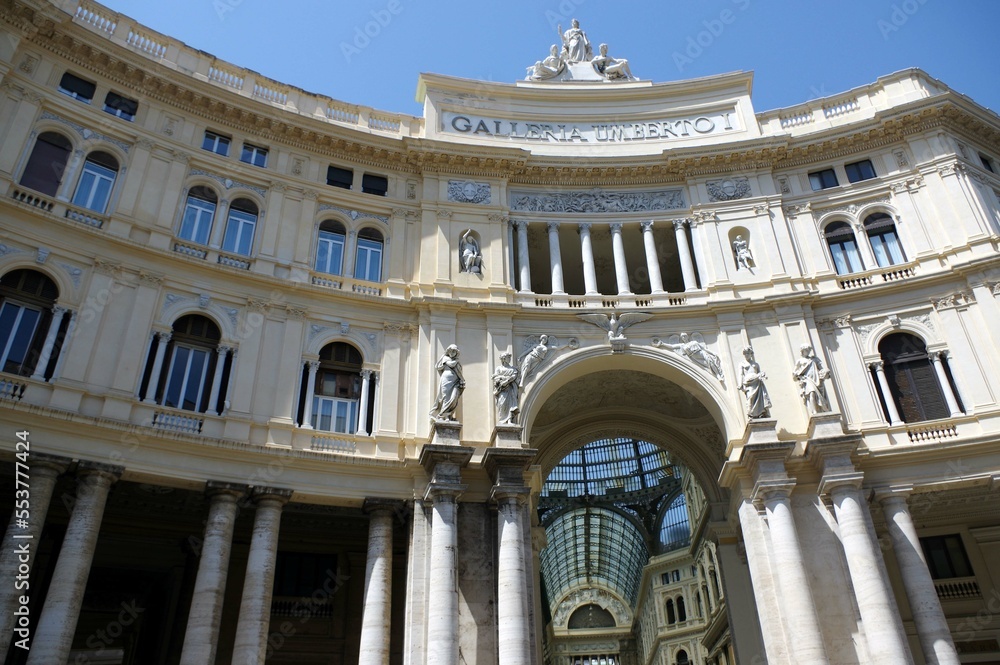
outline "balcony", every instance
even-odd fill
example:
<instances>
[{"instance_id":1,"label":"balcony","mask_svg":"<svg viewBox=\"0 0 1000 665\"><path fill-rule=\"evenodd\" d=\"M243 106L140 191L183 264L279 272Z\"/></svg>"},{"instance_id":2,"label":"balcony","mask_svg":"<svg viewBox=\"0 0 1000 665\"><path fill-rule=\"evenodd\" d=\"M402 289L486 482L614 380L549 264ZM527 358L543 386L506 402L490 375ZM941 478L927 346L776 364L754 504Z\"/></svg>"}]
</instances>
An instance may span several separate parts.
<instances>
[{"instance_id":1,"label":"balcony","mask_svg":"<svg viewBox=\"0 0 1000 665\"><path fill-rule=\"evenodd\" d=\"M640 294L610 296L606 295L577 295L520 293L515 296L515 302L526 307L580 310L619 310L678 307L690 304L704 304L708 302L707 293L697 292L692 294L678 293Z\"/></svg>"},{"instance_id":2,"label":"balcony","mask_svg":"<svg viewBox=\"0 0 1000 665\"><path fill-rule=\"evenodd\" d=\"M982 597L981 590L975 577L966 577L962 578L951 578L938 580L934 580L934 585L939 599L943 601L962 600L978 599Z\"/></svg>"},{"instance_id":3,"label":"balcony","mask_svg":"<svg viewBox=\"0 0 1000 665\"><path fill-rule=\"evenodd\" d=\"M310 273L310 281L313 285L333 290L353 293L368 296L383 296L383 288L377 283L333 274L317 272L314 271Z\"/></svg>"}]
</instances>

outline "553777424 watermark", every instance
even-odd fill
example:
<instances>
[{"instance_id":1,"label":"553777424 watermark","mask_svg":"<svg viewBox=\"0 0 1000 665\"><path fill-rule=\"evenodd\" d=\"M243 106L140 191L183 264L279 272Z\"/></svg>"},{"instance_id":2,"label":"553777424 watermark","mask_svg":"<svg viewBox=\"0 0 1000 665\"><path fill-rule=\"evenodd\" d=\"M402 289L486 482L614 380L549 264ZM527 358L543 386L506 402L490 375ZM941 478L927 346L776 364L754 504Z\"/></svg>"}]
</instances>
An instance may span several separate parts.
<instances>
[{"instance_id":1,"label":"553777424 watermark","mask_svg":"<svg viewBox=\"0 0 1000 665\"><path fill-rule=\"evenodd\" d=\"M13 537L18 558L18 567L14 579L10 581L18 593L14 614L15 618L14 632L18 638L14 641L16 647L26 650L30 648L30 622L29 595L30 585L29 581L33 535L30 531L30 433L26 430L16 432L15 453L15 489L14 516L16 527Z\"/></svg>"}]
</instances>

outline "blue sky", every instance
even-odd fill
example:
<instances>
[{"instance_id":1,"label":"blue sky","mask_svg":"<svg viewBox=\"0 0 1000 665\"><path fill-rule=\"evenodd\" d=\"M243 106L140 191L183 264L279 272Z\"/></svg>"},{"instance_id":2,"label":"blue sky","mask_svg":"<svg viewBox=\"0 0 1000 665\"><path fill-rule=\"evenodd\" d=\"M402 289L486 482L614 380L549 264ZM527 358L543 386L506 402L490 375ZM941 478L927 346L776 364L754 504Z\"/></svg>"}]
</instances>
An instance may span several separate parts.
<instances>
[{"instance_id":1,"label":"blue sky","mask_svg":"<svg viewBox=\"0 0 1000 665\"><path fill-rule=\"evenodd\" d=\"M418 116L423 111L414 99L418 73L427 72L508 83L524 77L525 67L547 55L549 45L556 41L556 25L577 17L593 44L609 43L612 56L628 58L636 77L662 82L743 70L755 71L753 101L756 112L788 106L874 82L880 76L915 66L990 109L1000 110L1000 69L994 59L1000 4L999 0L678 0L662 2L563 0L480 2L445 0L287 0L279 4L262 0L103 0L106 5L191 46L274 79L347 102Z\"/></svg>"}]
</instances>

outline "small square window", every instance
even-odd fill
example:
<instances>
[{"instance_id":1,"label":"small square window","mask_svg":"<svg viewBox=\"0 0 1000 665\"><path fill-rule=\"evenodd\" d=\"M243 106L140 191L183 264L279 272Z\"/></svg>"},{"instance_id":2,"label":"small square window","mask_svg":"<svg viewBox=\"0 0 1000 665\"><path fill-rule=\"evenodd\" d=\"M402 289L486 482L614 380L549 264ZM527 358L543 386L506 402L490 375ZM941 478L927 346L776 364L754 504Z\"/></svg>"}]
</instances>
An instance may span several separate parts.
<instances>
[{"instance_id":1,"label":"small square window","mask_svg":"<svg viewBox=\"0 0 1000 665\"><path fill-rule=\"evenodd\" d=\"M386 196L388 185L388 181L386 177L377 175L368 174L364 174L362 180L362 193L371 194L381 196Z\"/></svg>"},{"instance_id":2,"label":"small square window","mask_svg":"<svg viewBox=\"0 0 1000 665\"><path fill-rule=\"evenodd\" d=\"M208 130L206 130L204 137L202 148L223 156L228 156L229 147L231 142L231 138Z\"/></svg>"},{"instance_id":3,"label":"small square window","mask_svg":"<svg viewBox=\"0 0 1000 665\"><path fill-rule=\"evenodd\" d=\"M138 107L138 102L134 100L126 98L114 92L109 92L105 99L104 111L111 114L128 121L133 121Z\"/></svg>"},{"instance_id":4,"label":"small square window","mask_svg":"<svg viewBox=\"0 0 1000 665\"><path fill-rule=\"evenodd\" d=\"M936 580L960 577L974 577L960 534L951 534L949 535L919 538L932 578Z\"/></svg>"},{"instance_id":5,"label":"small square window","mask_svg":"<svg viewBox=\"0 0 1000 665\"><path fill-rule=\"evenodd\" d=\"M984 168L992 173L997 173L994 163L992 159L985 155L979 152L979 157L982 164Z\"/></svg>"},{"instance_id":6,"label":"small square window","mask_svg":"<svg viewBox=\"0 0 1000 665\"><path fill-rule=\"evenodd\" d=\"M811 186L814 192L824 189L838 186L838 181L835 173L833 169L824 169L824 170L808 174Z\"/></svg>"},{"instance_id":7,"label":"small square window","mask_svg":"<svg viewBox=\"0 0 1000 665\"><path fill-rule=\"evenodd\" d=\"M97 84L85 80L69 72L65 72L61 80L59 86L59 91L76 99L79 101L90 104L93 98Z\"/></svg>"},{"instance_id":8,"label":"small square window","mask_svg":"<svg viewBox=\"0 0 1000 665\"><path fill-rule=\"evenodd\" d=\"M853 183L874 178L876 176L871 160L863 160L861 161L845 165L845 169L849 182Z\"/></svg>"},{"instance_id":9,"label":"small square window","mask_svg":"<svg viewBox=\"0 0 1000 665\"><path fill-rule=\"evenodd\" d=\"M353 170L347 169L329 165L327 175L327 185L345 189L351 189L353 181Z\"/></svg>"},{"instance_id":10,"label":"small square window","mask_svg":"<svg viewBox=\"0 0 1000 665\"><path fill-rule=\"evenodd\" d=\"M241 160L246 163L263 168L266 167L268 153L268 149L244 143L242 151Z\"/></svg>"}]
</instances>

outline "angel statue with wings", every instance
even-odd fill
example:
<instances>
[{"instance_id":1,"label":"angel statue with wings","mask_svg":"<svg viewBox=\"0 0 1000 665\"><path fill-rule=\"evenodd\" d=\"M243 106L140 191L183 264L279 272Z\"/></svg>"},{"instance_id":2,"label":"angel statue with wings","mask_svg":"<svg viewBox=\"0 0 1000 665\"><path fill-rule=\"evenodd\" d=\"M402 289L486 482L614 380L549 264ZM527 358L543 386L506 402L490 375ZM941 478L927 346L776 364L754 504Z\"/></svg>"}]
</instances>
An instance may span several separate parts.
<instances>
[{"instance_id":1,"label":"angel statue with wings","mask_svg":"<svg viewBox=\"0 0 1000 665\"><path fill-rule=\"evenodd\" d=\"M577 317L607 331L609 341L613 342L618 341L624 341L626 338L624 334L625 329L635 324L643 322L652 318L652 314L641 312L631 312L618 315L619 314L613 313L609 316L605 314L581 314Z\"/></svg>"},{"instance_id":2,"label":"angel statue with wings","mask_svg":"<svg viewBox=\"0 0 1000 665\"><path fill-rule=\"evenodd\" d=\"M685 332L678 336L671 336L669 343L658 340L653 341L654 346L666 348L675 353L683 356L711 373L721 381L725 378L719 356L708 349L701 334L697 333L690 334Z\"/></svg>"}]
</instances>

